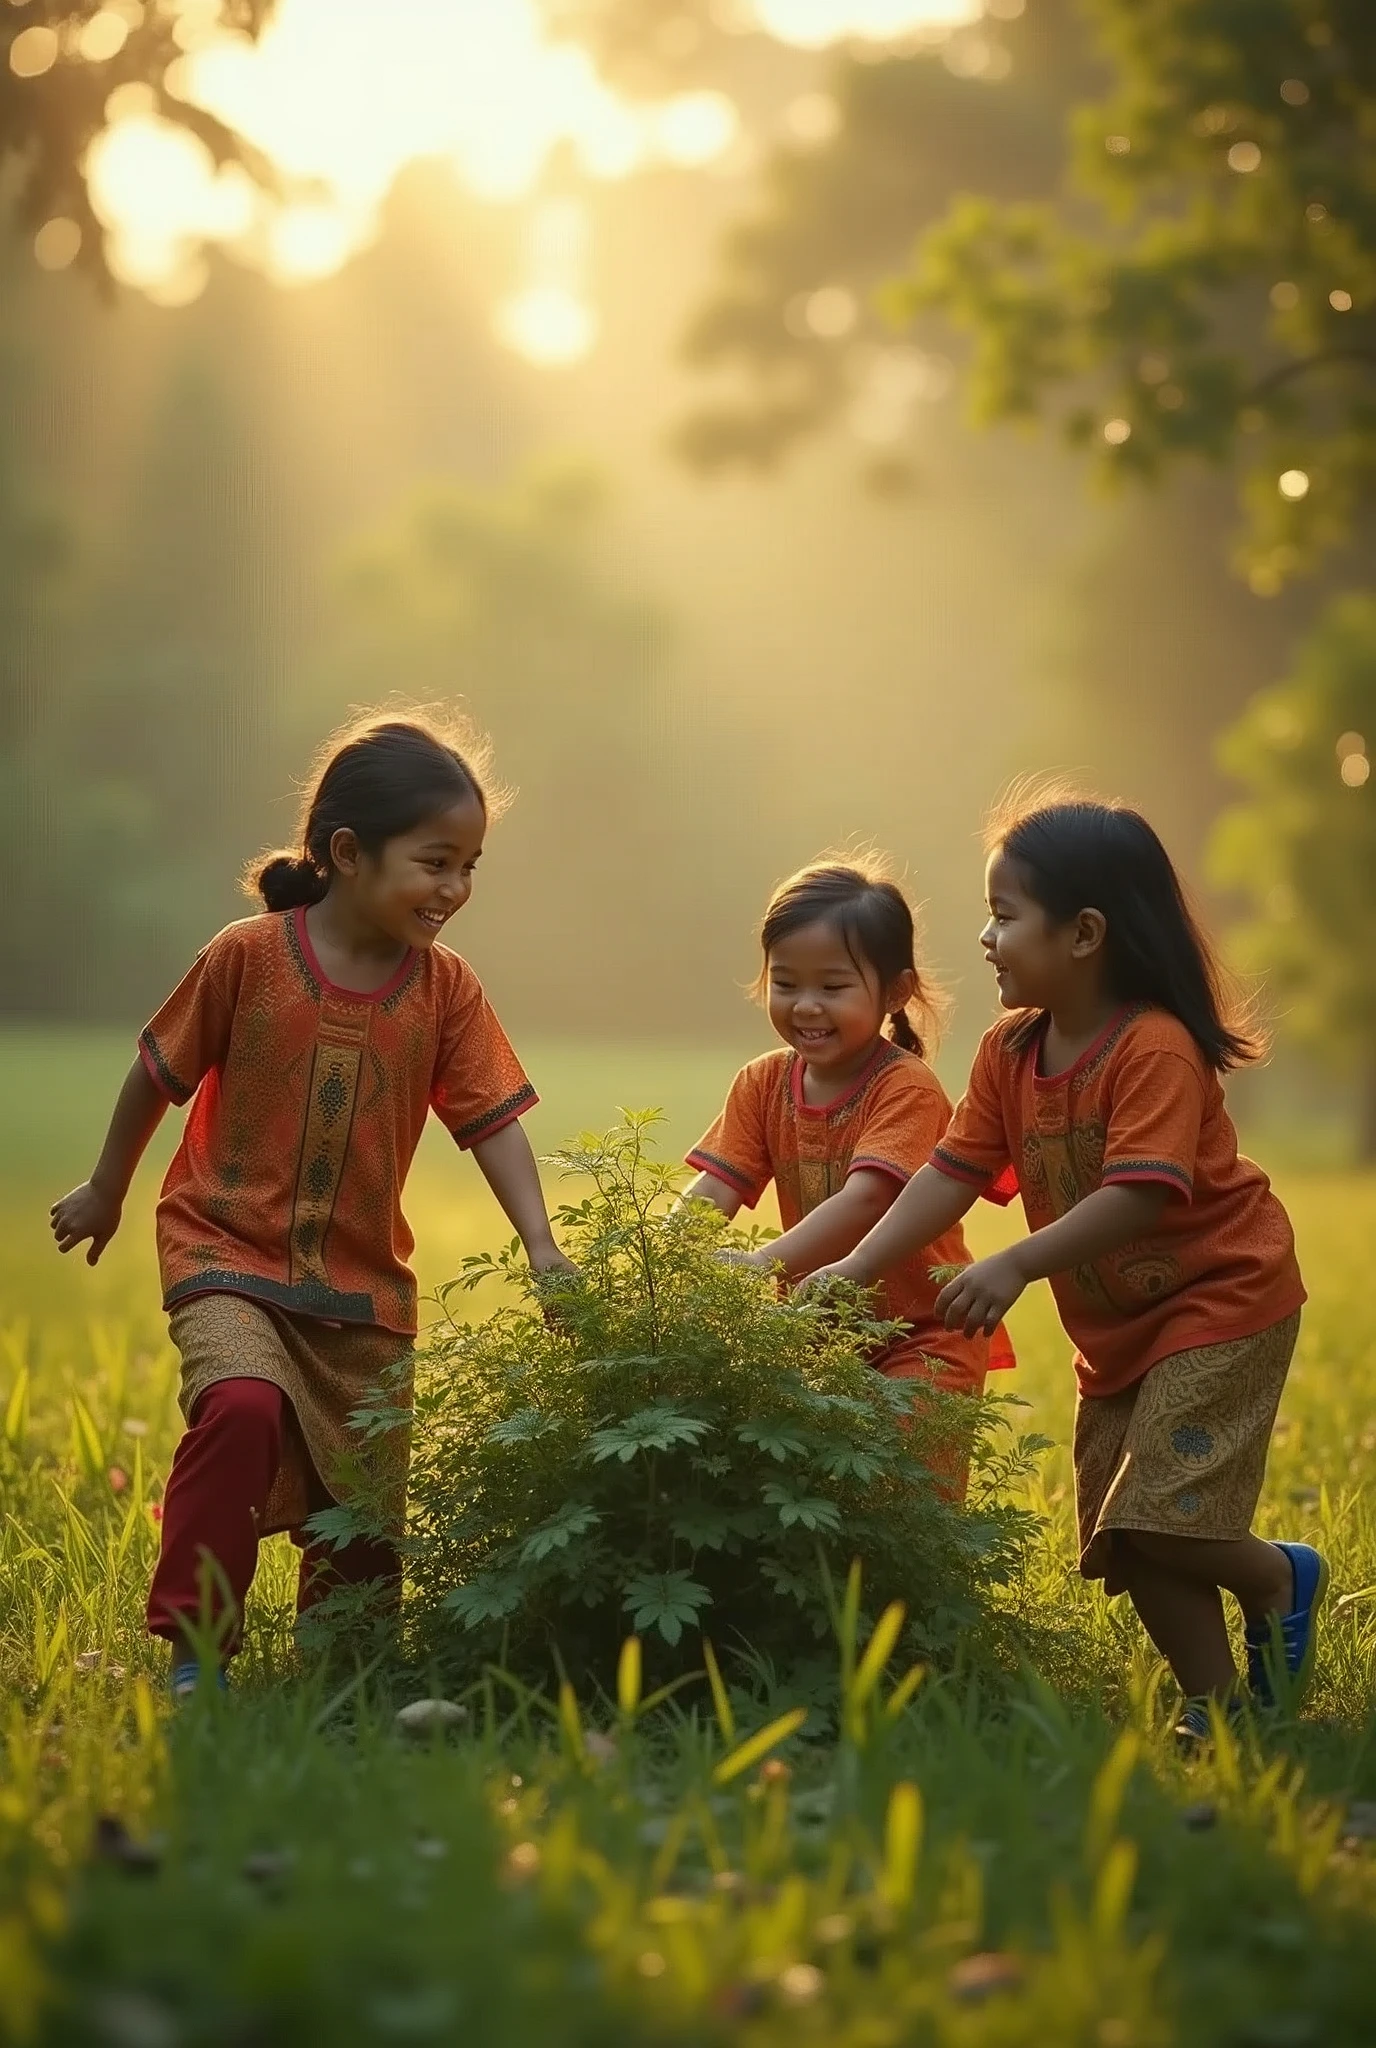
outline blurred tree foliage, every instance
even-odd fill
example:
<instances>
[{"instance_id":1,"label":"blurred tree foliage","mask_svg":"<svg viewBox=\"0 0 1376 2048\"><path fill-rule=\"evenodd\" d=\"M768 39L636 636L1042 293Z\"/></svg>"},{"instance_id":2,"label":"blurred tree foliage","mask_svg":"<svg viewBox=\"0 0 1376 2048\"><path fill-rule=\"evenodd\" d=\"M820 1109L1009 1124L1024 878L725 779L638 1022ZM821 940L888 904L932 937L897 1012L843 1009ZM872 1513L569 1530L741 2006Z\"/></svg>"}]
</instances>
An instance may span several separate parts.
<instances>
[{"instance_id":1,"label":"blurred tree foliage","mask_svg":"<svg viewBox=\"0 0 1376 2048\"><path fill-rule=\"evenodd\" d=\"M1057 405L1070 444L1094 449L1107 476L1153 479L1182 454L1239 466L1248 522L1238 557L1255 591L1268 596L1348 534L1376 493L1376 17L1369 0L1087 0L1082 13L1057 0L1000 0L983 23L936 52L871 65L843 60L835 70L836 132L810 150L800 142L771 156L758 209L727 240L719 284L687 335L687 354L701 369L745 372L747 399L699 404L680 437L688 455L704 465L771 462L799 436L849 406L863 433L866 382L901 382L901 362L883 363L884 326L921 340L934 314L969 332L972 410L979 421L1032 417ZM876 482L903 480L898 447L871 464Z\"/></svg>"},{"instance_id":2,"label":"blurred tree foliage","mask_svg":"<svg viewBox=\"0 0 1376 2048\"><path fill-rule=\"evenodd\" d=\"M105 123L107 102L117 89L131 86L146 91L148 110L200 137L218 161L238 161L260 177L266 174L260 159L224 124L176 96L168 82L185 46L182 18L194 18L196 9L173 0L12 0L0 9L0 184L19 227L32 234L54 217L74 221L82 231L78 262L106 281L101 227L92 210L83 170L86 149ZM219 0L221 21L237 33L257 36L274 0Z\"/></svg>"},{"instance_id":3,"label":"blurred tree foliage","mask_svg":"<svg viewBox=\"0 0 1376 2048\"><path fill-rule=\"evenodd\" d=\"M1283 1029L1328 1064L1359 1079L1363 1096L1357 1137L1362 1159L1376 1160L1376 918L1373 914L1372 877L1376 870L1376 797L1369 750L1376 751L1376 598L1354 594L1333 606L1303 646L1291 676L1259 694L1220 743L1221 764L1248 794L1221 817L1210 852L1213 876L1249 904L1251 915L1234 933L1240 964L1266 976L1283 1006Z\"/></svg>"},{"instance_id":4,"label":"blurred tree foliage","mask_svg":"<svg viewBox=\"0 0 1376 2048\"><path fill-rule=\"evenodd\" d=\"M915 234L938 221L958 195L971 189L1007 199L1054 190L1064 157L1063 130L1070 104L1095 78L1090 51L1070 0L1034 0L1024 13L1003 2L1000 12L945 46L873 61L841 56L832 66L827 91L807 96L793 117L800 132L772 150L754 210L727 235L718 282L690 326L684 352L699 371L732 375L744 388L698 402L682 425L678 444L701 468L774 465L799 439L849 411L864 440L873 425L873 481L901 484L904 400L940 396L946 373L902 348L878 301L879 289L905 261Z\"/></svg>"},{"instance_id":5,"label":"blurred tree foliage","mask_svg":"<svg viewBox=\"0 0 1376 2048\"><path fill-rule=\"evenodd\" d=\"M600 530L605 488L597 471L576 463L548 463L497 493L437 482L406 503L393 524L353 545L339 568L313 684L294 717L303 753L351 706L401 698L461 705L493 741L498 781L506 771L520 786L496 841L505 898L543 907L538 944L511 949L502 992L529 1015L547 1015L552 1028L614 1030L658 979L675 980L687 931L701 953L702 908L737 859L750 810L732 762L722 760L707 731L700 694L685 687L673 624L654 603L625 591L603 560ZM715 940L735 959L735 934ZM710 806L714 830L702 833L701 813Z\"/></svg>"},{"instance_id":6,"label":"blurred tree foliage","mask_svg":"<svg viewBox=\"0 0 1376 2048\"><path fill-rule=\"evenodd\" d=\"M1114 475L1152 479L1180 455L1239 462L1248 521L1239 555L1254 589L1266 595L1348 533L1376 494L1376 15L1368 0L1091 0L1089 15L1114 76L1108 99L1077 111L1070 187L1055 204L1006 206L967 196L922 243L908 276L888 297L899 318L939 308L973 335L973 406L980 419L1027 417L1064 398L1063 430Z\"/></svg>"},{"instance_id":7,"label":"blurred tree foliage","mask_svg":"<svg viewBox=\"0 0 1376 2048\"><path fill-rule=\"evenodd\" d=\"M67 542L68 571L41 614L34 596L16 669L26 709L0 740L0 768L10 800L3 806L4 866L15 881L0 902L0 944L6 960L4 1008L20 1015L136 1016L178 977L206 936L206 902L235 916L234 876L245 855L245 816L262 810L272 731L273 649L280 639L274 594L280 583L280 536L252 431L209 370L191 360L162 392L130 481L127 518L113 535L85 531ZM1 575L16 574L7 554Z\"/></svg>"}]
</instances>

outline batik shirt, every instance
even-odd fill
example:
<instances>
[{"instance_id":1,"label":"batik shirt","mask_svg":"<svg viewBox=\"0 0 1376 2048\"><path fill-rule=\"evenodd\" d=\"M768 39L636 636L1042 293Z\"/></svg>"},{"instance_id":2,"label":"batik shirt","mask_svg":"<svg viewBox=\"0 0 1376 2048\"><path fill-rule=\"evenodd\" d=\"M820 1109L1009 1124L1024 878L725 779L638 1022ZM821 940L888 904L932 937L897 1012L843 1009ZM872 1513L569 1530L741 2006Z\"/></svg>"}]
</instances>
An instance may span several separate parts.
<instances>
[{"instance_id":1,"label":"batik shirt","mask_svg":"<svg viewBox=\"0 0 1376 2048\"><path fill-rule=\"evenodd\" d=\"M1110 1394L1127 1387L1168 1354L1255 1334L1292 1314L1305 1299L1288 1218L1260 1167L1240 1155L1218 1076L1184 1025L1162 1009L1126 1006L1068 1070L1048 1077L1039 1070L1046 1027L1024 1013L1002 1019L983 1037L963 1100L930 1159L940 1171L1002 1200L1020 1191L1029 1229L1044 1229L1102 1186L1157 1183L1168 1191L1166 1205L1150 1234L1050 1280L1062 1322L1078 1349L1076 1369L1084 1394Z\"/></svg>"},{"instance_id":2,"label":"batik shirt","mask_svg":"<svg viewBox=\"0 0 1376 2048\"><path fill-rule=\"evenodd\" d=\"M726 1183L752 1209L773 1180L785 1231L841 1189L852 1172L874 1171L902 1185L922 1166L949 1123L952 1107L937 1077L920 1056L884 1040L866 1068L840 1097L821 1107L806 1103L803 1092L804 1061L785 1047L754 1060L737 1074L720 1117L688 1156L688 1164ZM1012 1350L1001 1332L991 1359L989 1341L947 1330L933 1311L941 1283L931 1279L931 1268L970 1263L963 1232L958 1225L884 1275L879 1291L883 1318L904 1321L912 1333L898 1348L945 1361L980 1382L988 1366L1013 1364Z\"/></svg>"},{"instance_id":3,"label":"batik shirt","mask_svg":"<svg viewBox=\"0 0 1376 2048\"><path fill-rule=\"evenodd\" d=\"M236 1292L282 1309L342 1323L367 1323L408 1335L416 1330L416 1283L407 1263L415 1242L400 1207L401 1189L431 1109L463 1149L489 1137L538 1100L470 966L442 945L409 954L388 983L369 994L336 988L322 973L300 910L255 916L220 931L139 1037L139 1050L151 1078L172 1103L192 1105L157 1208L157 1238L165 1308L205 1292Z\"/></svg>"}]
</instances>

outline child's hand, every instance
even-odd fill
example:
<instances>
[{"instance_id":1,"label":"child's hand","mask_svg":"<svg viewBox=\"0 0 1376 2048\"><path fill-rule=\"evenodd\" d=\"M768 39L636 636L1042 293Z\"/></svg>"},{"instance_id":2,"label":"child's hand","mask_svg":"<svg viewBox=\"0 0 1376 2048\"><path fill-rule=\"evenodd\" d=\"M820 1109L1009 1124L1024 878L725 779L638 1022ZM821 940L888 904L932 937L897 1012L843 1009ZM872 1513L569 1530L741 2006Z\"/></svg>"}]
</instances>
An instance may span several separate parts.
<instances>
[{"instance_id":1,"label":"child's hand","mask_svg":"<svg viewBox=\"0 0 1376 2048\"><path fill-rule=\"evenodd\" d=\"M546 1251L530 1259L536 1294L544 1321L549 1328L557 1330L565 1325L560 1309L559 1296L568 1286L581 1280L580 1269L552 1244Z\"/></svg>"},{"instance_id":2,"label":"child's hand","mask_svg":"<svg viewBox=\"0 0 1376 2048\"><path fill-rule=\"evenodd\" d=\"M975 1262L946 1284L937 1297L935 1309L948 1329L962 1328L968 1338L980 1333L992 1336L1007 1311L1018 1298L1027 1284L1011 1252L1005 1251Z\"/></svg>"},{"instance_id":3,"label":"child's hand","mask_svg":"<svg viewBox=\"0 0 1376 2048\"><path fill-rule=\"evenodd\" d=\"M88 1265L94 1266L118 1228L122 1214L122 1202L88 1181L66 1195L53 1205L50 1211L51 1226L60 1252L65 1254L86 1240L91 1239L91 1246L86 1256Z\"/></svg>"},{"instance_id":4,"label":"child's hand","mask_svg":"<svg viewBox=\"0 0 1376 2048\"><path fill-rule=\"evenodd\" d=\"M580 1276L580 1269L556 1247L552 1246L544 1252L530 1258L532 1272L541 1280L548 1279L556 1284L561 1278L577 1280Z\"/></svg>"},{"instance_id":5,"label":"child's hand","mask_svg":"<svg viewBox=\"0 0 1376 2048\"><path fill-rule=\"evenodd\" d=\"M796 1303L815 1301L833 1281L843 1281L855 1286L865 1286L874 1284L871 1279L856 1272L848 1260L844 1259L818 1268L801 1279L792 1292L792 1300Z\"/></svg>"},{"instance_id":6,"label":"child's hand","mask_svg":"<svg viewBox=\"0 0 1376 2048\"><path fill-rule=\"evenodd\" d=\"M718 1262L731 1266L769 1273L777 1261L767 1248L750 1251L737 1247L719 1247L714 1255Z\"/></svg>"}]
</instances>

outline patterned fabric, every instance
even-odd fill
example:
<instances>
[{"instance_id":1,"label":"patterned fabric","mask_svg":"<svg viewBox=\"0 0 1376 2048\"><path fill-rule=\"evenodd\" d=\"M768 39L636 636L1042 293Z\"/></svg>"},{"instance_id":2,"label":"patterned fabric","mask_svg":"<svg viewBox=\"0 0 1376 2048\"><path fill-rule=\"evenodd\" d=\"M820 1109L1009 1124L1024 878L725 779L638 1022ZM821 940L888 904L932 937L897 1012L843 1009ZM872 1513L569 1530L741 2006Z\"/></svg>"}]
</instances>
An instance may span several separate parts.
<instances>
[{"instance_id":1,"label":"patterned fabric","mask_svg":"<svg viewBox=\"0 0 1376 2048\"><path fill-rule=\"evenodd\" d=\"M1045 1228L1103 1185L1156 1182L1170 1193L1153 1233L1050 1281L1062 1322L1078 1349L1076 1371L1082 1391L1092 1395L1115 1394L1168 1355L1264 1330L1297 1310L1305 1299L1289 1220L1260 1168L1240 1155L1218 1078L1181 1022L1158 1008L1127 1006L1068 1070L1050 1077L1040 1072L1043 1035L1025 1013L1002 1019L981 1041L965 1095L932 1156L932 1165L1000 1200L1020 1190L1029 1229Z\"/></svg>"},{"instance_id":2,"label":"patterned fabric","mask_svg":"<svg viewBox=\"0 0 1376 2048\"><path fill-rule=\"evenodd\" d=\"M157 1209L157 1235L165 1308L210 1291L244 1294L287 1311L414 1334L417 1287L407 1262L415 1242L399 1205L403 1183L431 1108L463 1148L489 1137L538 1100L470 967L444 946L410 954L387 984L368 995L336 988L320 970L302 911L261 915L229 926L212 940L139 1038L150 1076L174 1104L194 1100Z\"/></svg>"},{"instance_id":3,"label":"patterned fabric","mask_svg":"<svg viewBox=\"0 0 1376 2048\"><path fill-rule=\"evenodd\" d=\"M335 1500L347 1490L346 1466L356 1463L380 1489L398 1535L403 1524L410 1432L398 1429L367 1440L350 1426L348 1418L385 1379L388 1401L408 1408L413 1394L410 1339L376 1327L332 1326L226 1293L211 1293L186 1302L170 1311L170 1332L182 1362L179 1405L189 1424L198 1400L215 1383L233 1378L271 1381L290 1400L292 1414L283 1430L281 1460L258 1531L260 1537L284 1529L297 1529L319 1500L311 1469Z\"/></svg>"},{"instance_id":4,"label":"patterned fabric","mask_svg":"<svg viewBox=\"0 0 1376 2048\"><path fill-rule=\"evenodd\" d=\"M1144 1378L1112 1396L1079 1398L1074 1433L1074 1460L1081 1571L1086 1578L1102 1578L1110 1595L1126 1589L1112 1531L1127 1530L1235 1541L1249 1533L1261 1491L1272 1430L1299 1329L1298 1311L1275 1325L1251 1336L1193 1348L1160 1360Z\"/></svg>"},{"instance_id":5,"label":"patterned fabric","mask_svg":"<svg viewBox=\"0 0 1376 2048\"><path fill-rule=\"evenodd\" d=\"M825 1107L810 1106L803 1098L804 1061L791 1049L779 1049L749 1063L736 1076L720 1116L688 1158L689 1164L727 1183L752 1209L773 1180L785 1231L842 1188L851 1173L864 1169L881 1173L902 1185L922 1166L951 1116L950 1103L936 1076L920 1057L885 1040L849 1089ZM882 1315L911 1324L912 1334L874 1362L904 1378L923 1354L944 1361L965 1374L972 1387L982 1386L985 1370L1014 1364L1011 1346L1002 1330L992 1342L946 1330L933 1313L940 1285L930 1278L930 1268L970 1263L963 1233L958 1226L887 1274L881 1289Z\"/></svg>"}]
</instances>

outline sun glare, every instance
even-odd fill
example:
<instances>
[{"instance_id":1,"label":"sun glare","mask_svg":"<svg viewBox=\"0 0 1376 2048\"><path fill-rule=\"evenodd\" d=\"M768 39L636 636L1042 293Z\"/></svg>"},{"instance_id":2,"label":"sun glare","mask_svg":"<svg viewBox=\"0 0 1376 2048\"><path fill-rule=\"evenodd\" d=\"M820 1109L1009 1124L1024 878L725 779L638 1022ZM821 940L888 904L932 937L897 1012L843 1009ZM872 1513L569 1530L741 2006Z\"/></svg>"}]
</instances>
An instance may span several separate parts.
<instances>
[{"instance_id":1,"label":"sun glare","mask_svg":"<svg viewBox=\"0 0 1376 2048\"><path fill-rule=\"evenodd\" d=\"M894 41L925 30L947 30L977 21L984 14L983 0L754 0L755 12L761 26L778 39L806 47L822 48L850 38L877 42Z\"/></svg>"},{"instance_id":2,"label":"sun glare","mask_svg":"<svg viewBox=\"0 0 1376 2048\"><path fill-rule=\"evenodd\" d=\"M535 191L553 151L564 147L590 180L620 179L657 164L690 169L733 160L741 124L734 102L719 90L694 90L654 103L626 101L602 80L584 48L550 41L537 0L316 0L280 0L257 43L222 28L219 0L171 0L180 55L168 75L167 90L227 122L276 167L280 190L265 192L237 169L220 169L197 138L159 116L151 89L127 85L113 91L85 167L114 275L165 303L185 303L206 280L205 247L217 244L282 284L307 283L332 275L375 238L385 198L403 167L420 159L449 163L468 190L496 204L522 201ZM980 0L751 0L754 26L792 44L820 47L846 36L880 40L957 26L981 13ZM530 275L501 310L498 330L531 361L573 362L595 344L598 324L583 277L534 254ZM129 10L115 0L92 15L75 47L94 68L119 53ZM34 73L51 59L37 29L14 42L21 65Z\"/></svg>"}]
</instances>

